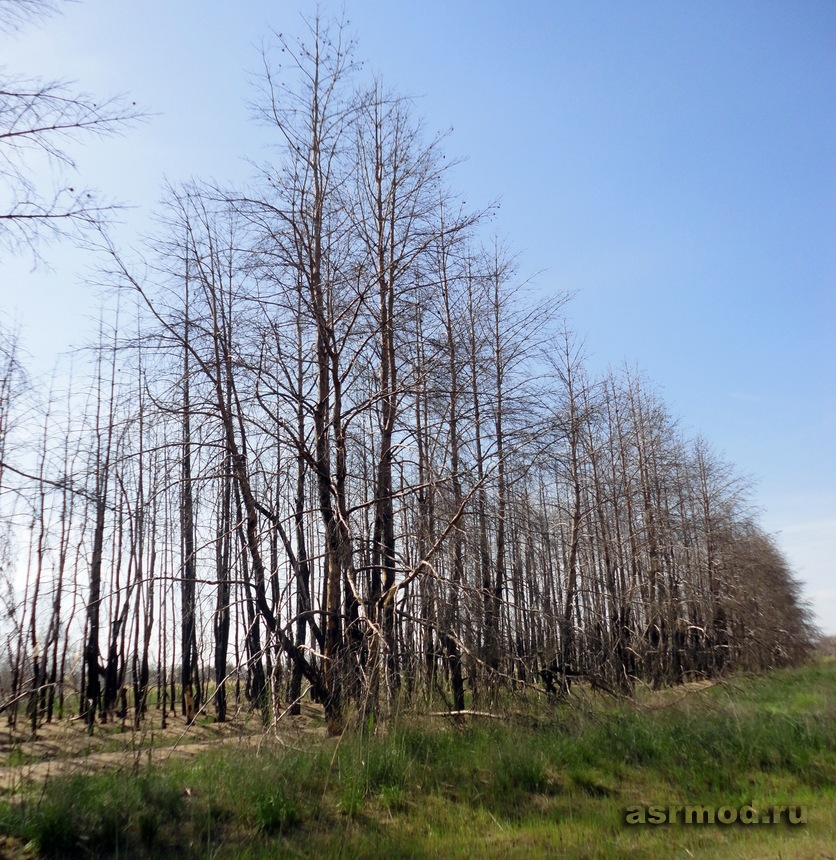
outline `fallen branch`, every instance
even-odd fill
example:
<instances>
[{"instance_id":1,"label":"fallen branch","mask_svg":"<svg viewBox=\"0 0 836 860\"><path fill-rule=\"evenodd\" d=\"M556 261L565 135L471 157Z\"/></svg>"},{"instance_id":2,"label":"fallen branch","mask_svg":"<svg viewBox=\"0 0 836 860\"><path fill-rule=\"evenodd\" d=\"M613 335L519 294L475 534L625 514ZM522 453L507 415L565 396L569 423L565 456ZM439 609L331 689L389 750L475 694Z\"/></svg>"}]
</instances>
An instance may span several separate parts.
<instances>
[{"instance_id":1,"label":"fallen branch","mask_svg":"<svg viewBox=\"0 0 836 860\"><path fill-rule=\"evenodd\" d=\"M458 710L456 711L447 711L431 712L426 715L429 716L458 717L463 716L474 716L500 720L504 719L502 716L487 712L472 710Z\"/></svg>"}]
</instances>

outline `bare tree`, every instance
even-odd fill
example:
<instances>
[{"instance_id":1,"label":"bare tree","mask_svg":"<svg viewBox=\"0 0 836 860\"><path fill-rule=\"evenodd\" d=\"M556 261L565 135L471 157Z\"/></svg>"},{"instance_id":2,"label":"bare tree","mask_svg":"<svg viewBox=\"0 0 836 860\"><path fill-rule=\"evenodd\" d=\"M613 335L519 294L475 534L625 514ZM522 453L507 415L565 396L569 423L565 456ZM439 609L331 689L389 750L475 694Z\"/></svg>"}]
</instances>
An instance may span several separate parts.
<instances>
[{"instance_id":1,"label":"bare tree","mask_svg":"<svg viewBox=\"0 0 836 860\"><path fill-rule=\"evenodd\" d=\"M98 193L79 182L72 148L76 142L117 132L141 117L135 103L121 95L100 100L77 89L69 82L14 75L0 69L0 245L11 251L27 247L37 259L40 240L47 237L78 236L103 223L115 207L103 201ZM54 3L43 0L1 0L0 5L0 29L12 30L56 8ZM50 179L45 182L41 179L44 167Z\"/></svg>"},{"instance_id":2,"label":"bare tree","mask_svg":"<svg viewBox=\"0 0 836 860\"><path fill-rule=\"evenodd\" d=\"M469 213L448 188L439 137L426 138L410 104L374 82L364 90L345 30L313 19L303 42L278 38L278 52L265 57L260 115L277 131L278 153L245 194L197 183L171 190L143 268L130 266L104 236L114 266L105 283L129 289L138 307L134 341L103 335L87 356L93 381L87 402L32 397L30 419L42 428L37 440L15 430L16 392L25 390L14 337L0 338L0 507L4 662L12 694L0 703L13 723L19 702L27 702L33 729L62 702L72 649L82 652L82 711L89 724L127 713L127 673L133 676L135 726L144 719L155 664L160 721L187 719L213 695L219 722L248 704L267 718L298 711L306 694L323 705L330 733L387 713L392 703L444 701L454 713L525 690L557 694L576 675L602 688L629 694L638 679L661 685L738 668L759 669L802 659L811 640L809 617L787 563L751 517L740 477L702 442L686 439L653 388L634 371L590 378L573 334L553 321L563 298L534 304L519 287L512 256L496 241L481 251L481 213Z\"/></svg>"}]
</instances>

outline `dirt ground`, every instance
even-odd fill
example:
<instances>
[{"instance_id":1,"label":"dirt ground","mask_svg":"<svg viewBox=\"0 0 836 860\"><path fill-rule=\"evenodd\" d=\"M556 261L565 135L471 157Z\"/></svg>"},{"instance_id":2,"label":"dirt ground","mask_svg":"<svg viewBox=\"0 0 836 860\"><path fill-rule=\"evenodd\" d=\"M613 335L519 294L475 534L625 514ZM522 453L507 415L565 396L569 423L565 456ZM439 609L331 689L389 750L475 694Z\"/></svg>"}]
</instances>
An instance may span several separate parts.
<instances>
[{"instance_id":1,"label":"dirt ground","mask_svg":"<svg viewBox=\"0 0 836 860\"><path fill-rule=\"evenodd\" d=\"M326 737L322 707L306 701L299 716L283 715L275 725L264 726L259 712L242 710L232 714L228 722L216 723L211 715L202 715L190 726L181 714L168 713L166 728L161 727L161 711L152 707L140 727L136 729L132 719L111 718L105 723L97 722L91 736L83 719L57 720L40 726L34 739L24 715L20 715L15 728L0 724L0 796L16 796L26 789L41 785L52 776L95 772L105 769L121 768L131 770L154 763L163 763L167 758L193 756L218 744L256 746L267 743L278 743L289 746ZM638 697L640 707L651 710L668 708L690 695L697 694L714 685L714 681L696 680L679 687ZM573 692L577 695L583 691L578 686Z\"/></svg>"},{"instance_id":2,"label":"dirt ground","mask_svg":"<svg viewBox=\"0 0 836 860\"><path fill-rule=\"evenodd\" d=\"M77 718L42 724L34 738L27 723L19 718L17 727L0 726L0 795L15 795L25 788L41 784L52 776L90 772L121 765L127 769L162 762L171 757L189 757L220 743L253 746L276 742L290 746L303 737L325 736L321 708L305 703L300 716L292 717L286 715L275 725L264 727L259 713L239 713L225 723L215 723L211 717L200 717L190 726L182 716L169 713L166 728L161 728L161 713L151 709L142 725L136 730L131 719L97 722L92 735L88 734L86 722Z\"/></svg>"}]
</instances>

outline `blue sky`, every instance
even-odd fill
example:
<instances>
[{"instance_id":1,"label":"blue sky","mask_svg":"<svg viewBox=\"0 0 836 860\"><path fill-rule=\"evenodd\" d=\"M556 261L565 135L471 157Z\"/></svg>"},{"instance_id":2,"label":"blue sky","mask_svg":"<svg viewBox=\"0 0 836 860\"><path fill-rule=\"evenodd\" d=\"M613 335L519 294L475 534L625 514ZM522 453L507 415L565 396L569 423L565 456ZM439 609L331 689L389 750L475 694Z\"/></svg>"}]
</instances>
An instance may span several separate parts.
<instances>
[{"instance_id":1,"label":"blue sky","mask_svg":"<svg viewBox=\"0 0 836 860\"><path fill-rule=\"evenodd\" d=\"M575 329L585 337L591 368L636 364L655 382L686 430L700 433L758 483L755 495L766 529L776 533L826 631L836 633L836 142L836 2L707 0L698 3L526 0L399 3L383 0L320 4L324 13L345 11L361 57L393 88L414 96L430 131L452 129L445 148L450 157L465 156L454 177L463 199L477 208L502 198L495 227L519 253L520 270L542 291L576 291L568 313ZM270 136L251 122L247 106L261 42L274 30L294 34L312 4L254 0L220 2L81 0L39 25L0 39L6 69L38 76L71 78L96 95L126 92L154 117L123 135L75 149L83 181L136 208L125 213L119 239L128 243L147 226L163 182L199 177L238 182L253 173L245 159L262 160ZM20 320L33 366L46 371L60 352L89 333L98 298L83 276L91 258L65 246L45 250L51 270L30 271L30 259L2 260L0 306Z\"/></svg>"}]
</instances>

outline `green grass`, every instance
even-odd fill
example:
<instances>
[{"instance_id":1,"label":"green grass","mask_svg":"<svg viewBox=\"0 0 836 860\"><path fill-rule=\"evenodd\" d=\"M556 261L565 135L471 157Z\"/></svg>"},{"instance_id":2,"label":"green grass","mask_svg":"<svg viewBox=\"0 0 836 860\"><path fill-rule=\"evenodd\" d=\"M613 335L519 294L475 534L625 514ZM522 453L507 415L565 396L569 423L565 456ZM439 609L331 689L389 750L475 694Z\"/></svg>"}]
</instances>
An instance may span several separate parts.
<instances>
[{"instance_id":1,"label":"green grass","mask_svg":"<svg viewBox=\"0 0 836 860\"><path fill-rule=\"evenodd\" d=\"M78 856L79 852L100 856L116 855L128 846L147 854L177 844L175 823L182 810L182 799L179 789L165 774L152 771L132 775L116 772L93 776L77 775L53 781L39 798L0 806L0 832L16 836L24 842L32 842L45 856Z\"/></svg>"},{"instance_id":2,"label":"green grass","mask_svg":"<svg viewBox=\"0 0 836 860\"><path fill-rule=\"evenodd\" d=\"M533 707L524 718L475 722L463 729L404 717L384 734L333 741L305 740L303 749L288 749L266 740L261 749L228 743L190 760L172 761L149 770L54 779L42 790L0 806L0 832L34 846L43 856L316 857L522 857L561 856L585 858L670 857L829 857L836 842L836 661L822 662L757 678L738 678L706 690L642 694L635 705L587 695L571 706ZM807 826L625 826L623 809L634 804L732 806L802 804L810 815Z\"/></svg>"}]
</instances>

